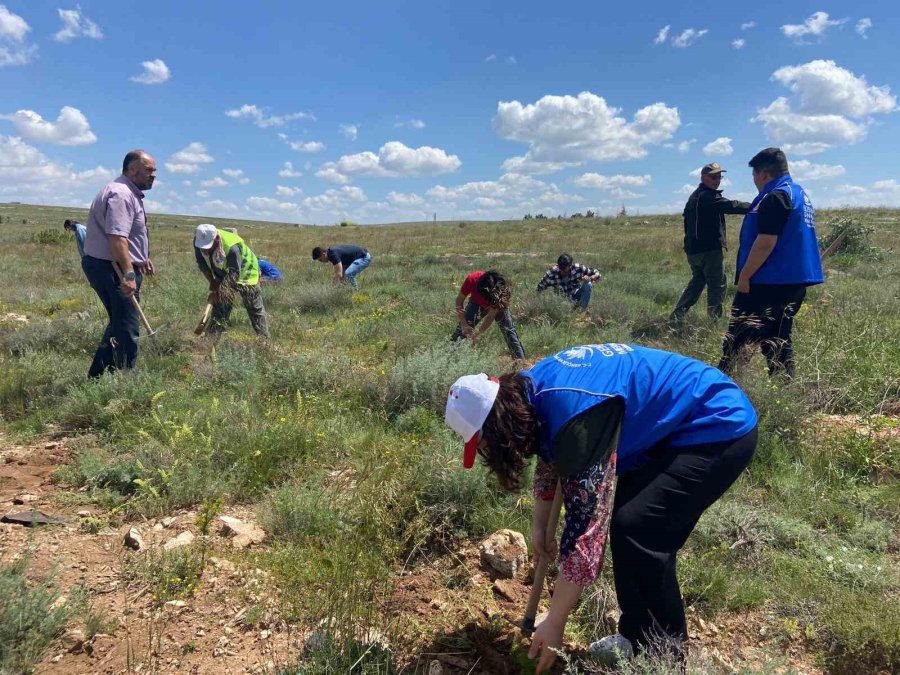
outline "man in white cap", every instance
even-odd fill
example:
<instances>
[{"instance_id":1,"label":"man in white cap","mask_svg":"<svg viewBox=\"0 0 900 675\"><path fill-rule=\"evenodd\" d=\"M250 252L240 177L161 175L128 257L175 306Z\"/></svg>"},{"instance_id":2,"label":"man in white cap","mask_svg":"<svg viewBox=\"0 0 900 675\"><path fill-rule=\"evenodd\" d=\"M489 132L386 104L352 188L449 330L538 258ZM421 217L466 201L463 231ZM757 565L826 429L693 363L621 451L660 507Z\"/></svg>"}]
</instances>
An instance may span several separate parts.
<instances>
[{"instance_id":1,"label":"man in white cap","mask_svg":"<svg viewBox=\"0 0 900 675\"><path fill-rule=\"evenodd\" d=\"M234 290L239 292L255 332L265 338L269 337L267 318L259 286L260 272L258 258L240 236L228 230L217 228L210 224L199 224L196 230L194 239L195 257L199 268L209 282L210 301L213 305L212 321L208 333L214 334L222 331L230 316L233 306L232 299Z\"/></svg>"}]
</instances>

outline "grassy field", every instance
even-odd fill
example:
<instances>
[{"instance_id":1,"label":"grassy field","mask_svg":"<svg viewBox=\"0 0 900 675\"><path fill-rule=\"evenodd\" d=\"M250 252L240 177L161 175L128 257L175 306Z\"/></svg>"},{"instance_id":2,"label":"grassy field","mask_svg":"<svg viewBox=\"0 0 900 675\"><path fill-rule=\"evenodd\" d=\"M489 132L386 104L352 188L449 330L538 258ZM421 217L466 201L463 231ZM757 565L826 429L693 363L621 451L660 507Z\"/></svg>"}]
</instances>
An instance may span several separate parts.
<instances>
[{"instance_id":1,"label":"grassy field","mask_svg":"<svg viewBox=\"0 0 900 675\"><path fill-rule=\"evenodd\" d=\"M503 494L482 468L462 471L460 440L443 427L442 406L448 385L461 373L508 371L512 365L498 330L476 348L447 342L454 326L453 299L467 272L495 267L515 283L512 310L529 362L572 344L638 341L716 363L725 323L709 324L702 305L693 309L681 333L670 332L665 321L689 275L681 248L680 217L313 228L172 216L151 216L152 254L159 274L143 284L142 301L150 321L165 325L156 338L142 338L138 370L89 382L85 375L106 317L81 270L73 241L62 235L62 219L85 215L77 210L0 204L0 408L4 433L25 440L62 432L71 437L76 456L56 474L73 498L95 504L124 520L161 516L185 507L210 511L222 504L251 505L272 541L251 563L276 577L284 613L297 624L353 626L356 637L375 627L392 646L415 642L415 633L433 630L384 609L400 573L503 526L530 532L531 496ZM773 618L766 643L783 654L800 648L809 660L829 672L874 672L900 668L900 437L893 432L900 422L900 217L892 210L818 213L820 235L847 216L870 228L881 260L856 252L830 258L827 284L812 289L794 327L799 372L792 383L769 381L759 355L737 377L760 411L761 441L754 463L736 486L702 520L679 561L683 593L692 610L712 621L764 611ZM239 304L231 328L215 346L191 334L205 303L206 283L193 262L192 229L204 220L237 228L256 253L276 263L286 275L282 285L263 289L273 340L257 341ZM563 250L604 273L586 320L551 293L533 293L542 272ZM333 635L328 648L298 658L293 672L390 672L402 666L386 651L365 649L346 631ZM372 250L373 265L360 275L360 291L330 287L331 268L310 261L312 246L356 242ZM600 603L613 596L608 568L591 598L582 603L567 635L581 645L604 633ZM739 220L729 220L729 240L736 243ZM13 648L0 643L0 659Z\"/></svg>"}]
</instances>

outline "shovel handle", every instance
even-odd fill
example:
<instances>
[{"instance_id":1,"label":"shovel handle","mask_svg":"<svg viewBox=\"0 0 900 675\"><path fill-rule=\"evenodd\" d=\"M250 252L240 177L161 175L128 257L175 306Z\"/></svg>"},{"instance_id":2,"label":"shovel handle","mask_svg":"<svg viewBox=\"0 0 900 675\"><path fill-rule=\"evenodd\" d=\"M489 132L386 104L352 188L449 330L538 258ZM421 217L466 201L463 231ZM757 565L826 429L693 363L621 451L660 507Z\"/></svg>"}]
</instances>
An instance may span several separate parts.
<instances>
[{"instance_id":1,"label":"shovel handle","mask_svg":"<svg viewBox=\"0 0 900 675\"><path fill-rule=\"evenodd\" d=\"M155 332L150 325L149 322L138 301L134 294L129 296L131 302L138 313L142 324L149 334L152 336ZM113 261L113 266L121 282L124 281L124 275L117 261Z\"/></svg>"},{"instance_id":2,"label":"shovel handle","mask_svg":"<svg viewBox=\"0 0 900 675\"><path fill-rule=\"evenodd\" d=\"M197 335L201 335L205 332L206 326L209 320L213 305L211 302L208 302L205 309L200 322L196 328L194 332Z\"/></svg>"},{"instance_id":3,"label":"shovel handle","mask_svg":"<svg viewBox=\"0 0 900 675\"><path fill-rule=\"evenodd\" d=\"M528 599L522 624L523 632L532 633L535 628L535 622L537 611L543 591L544 581L551 561L543 557L535 567L533 585ZM555 539L556 532L563 501L562 483L558 480L547 523L545 546L552 543Z\"/></svg>"}]
</instances>

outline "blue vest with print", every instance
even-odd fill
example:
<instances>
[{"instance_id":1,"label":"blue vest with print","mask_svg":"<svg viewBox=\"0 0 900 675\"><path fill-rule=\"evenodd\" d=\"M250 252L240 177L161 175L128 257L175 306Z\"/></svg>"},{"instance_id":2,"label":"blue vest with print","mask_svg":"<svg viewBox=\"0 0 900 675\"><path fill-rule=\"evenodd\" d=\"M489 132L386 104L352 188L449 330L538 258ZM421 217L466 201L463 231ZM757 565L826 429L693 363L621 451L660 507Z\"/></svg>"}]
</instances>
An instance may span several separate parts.
<instances>
[{"instance_id":1,"label":"blue vest with print","mask_svg":"<svg viewBox=\"0 0 900 675\"><path fill-rule=\"evenodd\" d=\"M648 449L664 440L672 447L736 440L753 429L757 421L757 415L750 401L738 386L719 370L692 358L669 352L634 345L610 343L579 346L564 350L539 362L521 374L529 379L528 396L541 422L541 448L538 455L546 462L554 463L554 452L563 452L552 443L560 430L573 418L607 399L616 397L623 399L625 410L617 454L617 473L624 473L639 467L645 460Z\"/></svg>"},{"instance_id":2,"label":"blue vest with print","mask_svg":"<svg viewBox=\"0 0 900 675\"><path fill-rule=\"evenodd\" d=\"M815 219L812 204L802 187L793 181L788 173L767 183L751 204L751 209L744 217L740 234L740 243L737 261L737 277L746 262L753 244L758 234L758 207L763 198L774 190L780 190L790 195L792 208L784 229L770 255L749 281L755 284L804 284L811 285L824 282L824 278L815 226Z\"/></svg>"}]
</instances>

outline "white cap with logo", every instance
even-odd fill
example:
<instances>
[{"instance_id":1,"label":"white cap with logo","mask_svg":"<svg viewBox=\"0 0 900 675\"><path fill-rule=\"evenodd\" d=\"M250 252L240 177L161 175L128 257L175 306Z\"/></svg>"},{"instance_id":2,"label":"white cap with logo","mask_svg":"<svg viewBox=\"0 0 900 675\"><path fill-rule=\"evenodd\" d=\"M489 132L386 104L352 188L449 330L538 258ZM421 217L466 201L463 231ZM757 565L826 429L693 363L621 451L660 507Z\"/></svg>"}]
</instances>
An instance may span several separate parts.
<instances>
[{"instance_id":1,"label":"white cap with logo","mask_svg":"<svg viewBox=\"0 0 900 675\"><path fill-rule=\"evenodd\" d=\"M201 224L197 226L195 234L194 245L202 250L206 250L211 248L218 234L216 227L211 224Z\"/></svg>"},{"instance_id":2,"label":"white cap with logo","mask_svg":"<svg viewBox=\"0 0 900 675\"><path fill-rule=\"evenodd\" d=\"M450 388L445 411L445 421L447 425L462 436L465 442L463 466L470 469L474 463L481 429L491 410L499 390L499 381L482 373L460 377Z\"/></svg>"}]
</instances>

